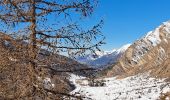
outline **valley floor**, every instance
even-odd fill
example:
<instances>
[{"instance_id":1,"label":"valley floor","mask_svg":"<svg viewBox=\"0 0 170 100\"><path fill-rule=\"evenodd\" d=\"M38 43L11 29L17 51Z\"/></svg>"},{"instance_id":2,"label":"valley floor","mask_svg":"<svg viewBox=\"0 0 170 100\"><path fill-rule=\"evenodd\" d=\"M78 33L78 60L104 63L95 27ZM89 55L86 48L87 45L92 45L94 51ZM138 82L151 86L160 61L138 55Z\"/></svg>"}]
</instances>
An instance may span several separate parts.
<instances>
[{"instance_id":1,"label":"valley floor","mask_svg":"<svg viewBox=\"0 0 170 100\"><path fill-rule=\"evenodd\" d=\"M134 76L128 77L124 79L116 79L116 77L102 79L105 80L106 85L102 87L92 87L88 85L88 82L85 77L80 77L73 74L71 74L70 79L70 80L76 87L76 89L71 92L71 94L82 95L88 98L83 99L85 100L89 100L90 98L93 100L157 100L161 94L165 93L170 91L170 83L163 81L166 79L159 79L151 78L150 79L149 74L139 74ZM169 96L168 98L167 96L166 100L170 100Z\"/></svg>"}]
</instances>

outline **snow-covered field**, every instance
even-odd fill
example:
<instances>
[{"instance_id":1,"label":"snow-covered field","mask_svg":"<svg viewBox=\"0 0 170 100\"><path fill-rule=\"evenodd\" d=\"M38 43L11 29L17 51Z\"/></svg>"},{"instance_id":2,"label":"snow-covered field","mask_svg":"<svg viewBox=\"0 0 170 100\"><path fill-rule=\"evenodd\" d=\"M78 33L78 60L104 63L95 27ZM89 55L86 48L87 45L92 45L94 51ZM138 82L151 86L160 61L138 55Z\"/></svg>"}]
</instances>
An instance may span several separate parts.
<instances>
[{"instance_id":1,"label":"snow-covered field","mask_svg":"<svg viewBox=\"0 0 170 100\"><path fill-rule=\"evenodd\" d=\"M140 74L123 79L117 79L114 77L110 78L106 78L104 79L106 82L106 86L102 87L91 87L87 85L80 85L80 83L79 82L81 81L85 84L87 84L87 80L85 80L85 77L80 77L73 74L71 74L70 80L76 87L77 88L70 93L73 94L82 95L88 98L83 99L85 100L89 100L90 97L93 100L157 100L161 94L161 93L165 93L169 91L170 91L170 83L165 82L164 79L158 79L147 77L150 75L148 74ZM169 100L169 98L166 99ZM78 82L76 81L80 81Z\"/></svg>"}]
</instances>

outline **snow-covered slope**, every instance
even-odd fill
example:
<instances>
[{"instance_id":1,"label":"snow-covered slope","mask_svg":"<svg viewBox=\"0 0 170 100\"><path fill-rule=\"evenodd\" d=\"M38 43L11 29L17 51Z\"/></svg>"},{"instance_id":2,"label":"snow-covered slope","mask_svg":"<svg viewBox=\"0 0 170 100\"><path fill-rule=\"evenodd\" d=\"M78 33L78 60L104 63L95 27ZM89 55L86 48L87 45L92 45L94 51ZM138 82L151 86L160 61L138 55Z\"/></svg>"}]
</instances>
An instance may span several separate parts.
<instances>
[{"instance_id":1,"label":"snow-covered slope","mask_svg":"<svg viewBox=\"0 0 170 100\"><path fill-rule=\"evenodd\" d=\"M77 96L80 95L86 97L82 100L90 100L90 98L93 100L156 100L160 98L161 93L165 93L170 91L170 83L164 81L164 79L160 79L150 78L148 73L143 73L145 74L139 74L134 76L128 77L124 79L116 79L116 77L102 79L106 81L106 85L102 87L92 87L88 85L88 81L86 78L77 76L72 74L70 80L76 87L77 88L70 93L72 94L76 94ZM168 97L167 100L169 100ZM100 78L99 80L101 80Z\"/></svg>"},{"instance_id":2,"label":"snow-covered slope","mask_svg":"<svg viewBox=\"0 0 170 100\"><path fill-rule=\"evenodd\" d=\"M126 50L130 45L131 44L127 44L121 47L122 48L115 50L117 49L113 49L112 51L96 52L96 55L91 55L93 54L85 55L87 56L77 58L77 62L78 61L82 63L86 64L92 67L97 67L99 68L107 66L107 65L115 63L121 56Z\"/></svg>"}]
</instances>

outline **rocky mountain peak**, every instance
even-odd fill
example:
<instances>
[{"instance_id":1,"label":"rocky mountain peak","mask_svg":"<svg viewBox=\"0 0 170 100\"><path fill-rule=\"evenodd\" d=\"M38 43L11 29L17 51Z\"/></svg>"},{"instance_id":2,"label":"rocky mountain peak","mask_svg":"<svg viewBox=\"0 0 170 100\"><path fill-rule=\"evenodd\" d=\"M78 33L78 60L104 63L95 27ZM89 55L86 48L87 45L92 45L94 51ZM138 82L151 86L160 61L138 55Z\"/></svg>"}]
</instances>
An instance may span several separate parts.
<instances>
[{"instance_id":1,"label":"rocky mountain peak","mask_svg":"<svg viewBox=\"0 0 170 100\"><path fill-rule=\"evenodd\" d=\"M107 72L108 77L109 76L118 75L130 75L142 72L150 71L153 74L157 76L165 76L169 75L168 73L168 69L170 69L170 63L169 65L170 59L169 61L170 51L170 21L166 21L168 22L165 22L161 25L152 31L148 32L144 37L139 40L138 40L131 45L125 52L123 56L118 60L117 64L113 65L112 64L112 69Z\"/></svg>"}]
</instances>

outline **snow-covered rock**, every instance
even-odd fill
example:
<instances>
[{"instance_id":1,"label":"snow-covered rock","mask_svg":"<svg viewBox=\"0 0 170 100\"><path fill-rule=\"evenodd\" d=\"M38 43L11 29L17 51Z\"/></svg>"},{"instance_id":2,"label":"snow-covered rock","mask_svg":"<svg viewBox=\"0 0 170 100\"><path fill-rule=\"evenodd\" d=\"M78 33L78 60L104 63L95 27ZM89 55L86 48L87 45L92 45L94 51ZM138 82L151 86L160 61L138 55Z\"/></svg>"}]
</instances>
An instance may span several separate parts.
<instances>
[{"instance_id":1,"label":"snow-covered rock","mask_svg":"<svg viewBox=\"0 0 170 100\"><path fill-rule=\"evenodd\" d=\"M49 89L54 88L54 84L52 82L50 78L47 77L43 80L44 88Z\"/></svg>"}]
</instances>

